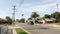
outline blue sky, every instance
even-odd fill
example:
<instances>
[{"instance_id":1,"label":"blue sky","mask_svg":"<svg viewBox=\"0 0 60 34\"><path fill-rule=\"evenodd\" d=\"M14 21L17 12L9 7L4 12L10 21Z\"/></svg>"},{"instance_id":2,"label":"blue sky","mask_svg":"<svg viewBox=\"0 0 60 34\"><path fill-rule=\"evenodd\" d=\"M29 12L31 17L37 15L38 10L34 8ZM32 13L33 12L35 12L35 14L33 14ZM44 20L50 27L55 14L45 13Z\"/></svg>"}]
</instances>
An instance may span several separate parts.
<instances>
[{"instance_id":1,"label":"blue sky","mask_svg":"<svg viewBox=\"0 0 60 34\"><path fill-rule=\"evenodd\" d=\"M8 16L12 17L13 10L11 9L13 9L13 5L16 5L16 19L19 18L19 19L22 18L21 14L24 14L23 18L27 18L30 17L31 13L33 12L37 12L40 16L41 17L45 15L46 14L50 14L56 11L57 7L56 8L57 1L59 4L59 12L60 10L60 0L24 0L23 4L21 4L21 1L23 0L0 0L0 18L6 18L4 17ZM20 5L21 5L21 6L20 7Z\"/></svg>"}]
</instances>

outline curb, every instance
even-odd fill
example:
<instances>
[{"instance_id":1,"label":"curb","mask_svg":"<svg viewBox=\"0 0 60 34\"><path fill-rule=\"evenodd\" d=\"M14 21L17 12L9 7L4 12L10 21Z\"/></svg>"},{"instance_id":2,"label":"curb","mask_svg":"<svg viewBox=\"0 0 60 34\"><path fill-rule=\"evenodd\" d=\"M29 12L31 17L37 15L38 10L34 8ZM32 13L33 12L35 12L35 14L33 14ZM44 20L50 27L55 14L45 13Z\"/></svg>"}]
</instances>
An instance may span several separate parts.
<instances>
[{"instance_id":1,"label":"curb","mask_svg":"<svg viewBox=\"0 0 60 34\"><path fill-rule=\"evenodd\" d=\"M60 25L53 25L53 27L60 27Z\"/></svg>"},{"instance_id":2,"label":"curb","mask_svg":"<svg viewBox=\"0 0 60 34\"><path fill-rule=\"evenodd\" d=\"M24 29L25 28L19 27L29 34L31 34L31 33Z\"/></svg>"},{"instance_id":3,"label":"curb","mask_svg":"<svg viewBox=\"0 0 60 34\"><path fill-rule=\"evenodd\" d=\"M29 34L32 34L23 28L19 26L19 28L20 28Z\"/></svg>"},{"instance_id":4,"label":"curb","mask_svg":"<svg viewBox=\"0 0 60 34\"><path fill-rule=\"evenodd\" d=\"M16 30L14 28L13 30L13 34L17 34Z\"/></svg>"}]
</instances>

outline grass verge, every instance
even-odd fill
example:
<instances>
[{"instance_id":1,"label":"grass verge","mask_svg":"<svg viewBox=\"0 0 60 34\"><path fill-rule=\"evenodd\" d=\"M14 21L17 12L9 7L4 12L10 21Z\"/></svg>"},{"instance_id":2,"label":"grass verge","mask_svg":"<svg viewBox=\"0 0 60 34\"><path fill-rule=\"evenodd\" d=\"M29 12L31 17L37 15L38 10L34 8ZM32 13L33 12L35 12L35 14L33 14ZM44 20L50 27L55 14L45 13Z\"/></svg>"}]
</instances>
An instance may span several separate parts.
<instances>
[{"instance_id":1,"label":"grass verge","mask_svg":"<svg viewBox=\"0 0 60 34\"><path fill-rule=\"evenodd\" d=\"M56 23L59 25L60 25L60 22Z\"/></svg>"},{"instance_id":2,"label":"grass verge","mask_svg":"<svg viewBox=\"0 0 60 34\"><path fill-rule=\"evenodd\" d=\"M17 34L28 34L28 33L24 31L24 30L20 28L16 28L15 31L16 29Z\"/></svg>"},{"instance_id":3,"label":"grass verge","mask_svg":"<svg viewBox=\"0 0 60 34\"><path fill-rule=\"evenodd\" d=\"M54 24L59 25L60 25L60 22L57 22Z\"/></svg>"}]
</instances>

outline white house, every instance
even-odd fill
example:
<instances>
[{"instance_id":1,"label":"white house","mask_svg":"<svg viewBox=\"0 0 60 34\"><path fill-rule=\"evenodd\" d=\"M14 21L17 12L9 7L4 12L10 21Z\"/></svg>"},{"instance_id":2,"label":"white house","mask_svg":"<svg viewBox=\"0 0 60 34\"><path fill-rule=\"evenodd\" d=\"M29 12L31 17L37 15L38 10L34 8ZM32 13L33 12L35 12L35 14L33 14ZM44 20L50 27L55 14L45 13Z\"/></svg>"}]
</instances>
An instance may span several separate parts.
<instances>
[{"instance_id":1,"label":"white house","mask_svg":"<svg viewBox=\"0 0 60 34\"><path fill-rule=\"evenodd\" d=\"M54 23L56 19L52 18L48 19L47 17L45 20L47 22L53 22Z\"/></svg>"}]
</instances>

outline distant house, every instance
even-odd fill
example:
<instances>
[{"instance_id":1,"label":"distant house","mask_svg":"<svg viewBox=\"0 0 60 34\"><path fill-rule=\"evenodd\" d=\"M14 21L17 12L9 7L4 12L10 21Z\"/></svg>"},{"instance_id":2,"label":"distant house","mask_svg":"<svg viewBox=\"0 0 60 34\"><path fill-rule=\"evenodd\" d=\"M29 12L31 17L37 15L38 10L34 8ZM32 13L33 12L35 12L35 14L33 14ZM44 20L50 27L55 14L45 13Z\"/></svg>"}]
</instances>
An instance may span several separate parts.
<instances>
[{"instance_id":1,"label":"distant house","mask_svg":"<svg viewBox=\"0 0 60 34\"><path fill-rule=\"evenodd\" d=\"M34 18L36 19L33 18L32 20L28 20L28 22L33 21L34 25L36 23L41 24L50 23L54 23L56 19L52 18L48 19L49 18L42 19L44 18Z\"/></svg>"},{"instance_id":2,"label":"distant house","mask_svg":"<svg viewBox=\"0 0 60 34\"><path fill-rule=\"evenodd\" d=\"M48 19L47 17L45 20L46 23L54 23L56 19L52 18Z\"/></svg>"},{"instance_id":3,"label":"distant house","mask_svg":"<svg viewBox=\"0 0 60 34\"><path fill-rule=\"evenodd\" d=\"M53 18L47 19L49 18L42 19L41 17L38 21L38 23L44 24L47 23L53 23L57 20Z\"/></svg>"}]
</instances>

